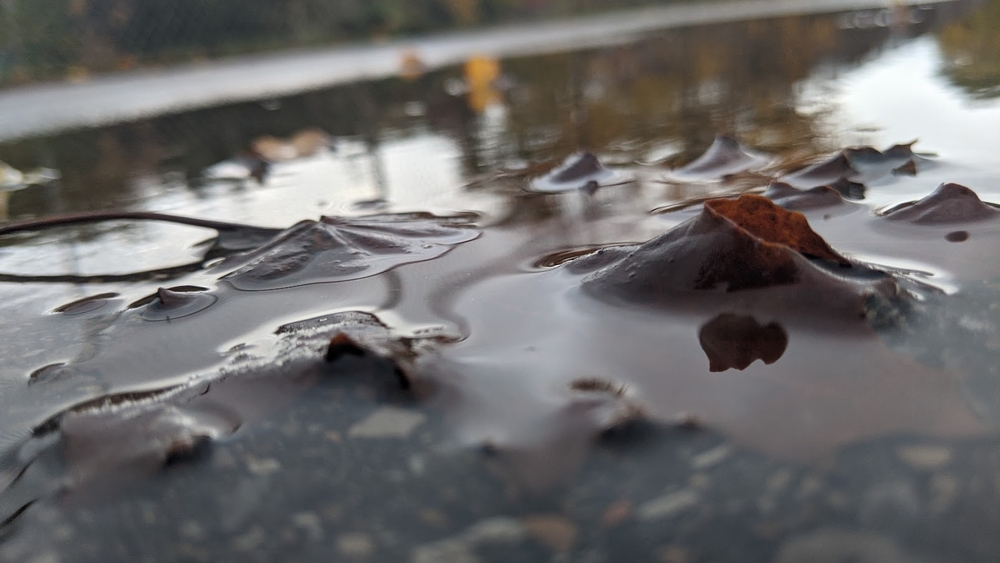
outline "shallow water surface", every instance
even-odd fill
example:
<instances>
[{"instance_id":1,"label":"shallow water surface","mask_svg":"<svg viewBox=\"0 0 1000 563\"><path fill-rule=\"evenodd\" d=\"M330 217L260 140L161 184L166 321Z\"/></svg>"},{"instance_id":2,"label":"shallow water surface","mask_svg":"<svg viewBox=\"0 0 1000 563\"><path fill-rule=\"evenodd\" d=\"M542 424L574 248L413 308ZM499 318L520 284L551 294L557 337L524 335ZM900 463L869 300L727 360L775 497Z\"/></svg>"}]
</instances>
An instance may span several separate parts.
<instances>
[{"instance_id":1,"label":"shallow water surface","mask_svg":"<svg viewBox=\"0 0 1000 563\"><path fill-rule=\"evenodd\" d=\"M478 55L460 67L0 144L0 159L23 171L54 168L62 178L0 191L0 288L5 300L0 377L0 559L52 554L72 560L105 560L113 554L150 559L149 546L162 546L181 559L320 560L332 552L357 559L429 561L522 560L799 561L996 561L1000 492L1000 316L995 248L1000 238L1000 106L986 74L972 85L965 77L984 59L975 21L997 15L995 2L946 2L917 7L766 19L650 32L624 44L501 60ZM52 225L55 215L103 210L148 213ZM183 226L174 214L212 220Z\"/></svg>"}]
</instances>

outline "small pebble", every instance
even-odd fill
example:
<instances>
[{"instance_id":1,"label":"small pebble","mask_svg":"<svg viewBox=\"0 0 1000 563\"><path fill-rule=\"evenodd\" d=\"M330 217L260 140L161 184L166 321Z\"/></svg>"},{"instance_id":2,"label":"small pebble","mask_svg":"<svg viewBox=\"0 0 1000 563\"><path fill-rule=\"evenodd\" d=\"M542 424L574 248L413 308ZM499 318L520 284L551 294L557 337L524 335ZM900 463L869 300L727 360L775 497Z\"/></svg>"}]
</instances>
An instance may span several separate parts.
<instances>
[{"instance_id":1,"label":"small pebble","mask_svg":"<svg viewBox=\"0 0 1000 563\"><path fill-rule=\"evenodd\" d=\"M689 479L689 486L696 489L704 491L708 489L711 483L711 479L703 473L694 473Z\"/></svg>"},{"instance_id":2,"label":"small pebble","mask_svg":"<svg viewBox=\"0 0 1000 563\"><path fill-rule=\"evenodd\" d=\"M260 477L264 477L272 475L281 470L281 464L278 460L271 458L258 459L256 458L249 458L247 461L247 467L251 474Z\"/></svg>"},{"instance_id":3,"label":"small pebble","mask_svg":"<svg viewBox=\"0 0 1000 563\"><path fill-rule=\"evenodd\" d=\"M686 549L674 546L670 546L664 548L659 551L659 561L662 563L687 563L691 561L691 557Z\"/></svg>"},{"instance_id":4,"label":"small pebble","mask_svg":"<svg viewBox=\"0 0 1000 563\"><path fill-rule=\"evenodd\" d=\"M637 510L638 517L642 519L647 520L669 517L676 515L696 505L700 499L699 494L695 491L689 489L685 489L649 501L640 506Z\"/></svg>"},{"instance_id":5,"label":"small pebble","mask_svg":"<svg viewBox=\"0 0 1000 563\"><path fill-rule=\"evenodd\" d=\"M424 414L410 410L396 407L387 406L380 408L364 419L354 424L348 431L348 436L352 438L406 438L421 424L425 421L426 417Z\"/></svg>"},{"instance_id":6,"label":"small pebble","mask_svg":"<svg viewBox=\"0 0 1000 563\"><path fill-rule=\"evenodd\" d=\"M787 470L780 470L772 475L768 480L765 486L767 494L774 496L782 493L790 482L791 482L792 476L791 472Z\"/></svg>"},{"instance_id":7,"label":"small pebble","mask_svg":"<svg viewBox=\"0 0 1000 563\"><path fill-rule=\"evenodd\" d=\"M810 476L803 479L798 490L798 496L802 498L808 498L820 492L823 486L823 482L818 478L814 476Z\"/></svg>"},{"instance_id":8,"label":"small pebble","mask_svg":"<svg viewBox=\"0 0 1000 563\"><path fill-rule=\"evenodd\" d=\"M905 463L918 470L933 470L938 469L948 464L952 458L952 453L950 449L942 447L932 446L906 446L900 447L897 451L897 456Z\"/></svg>"},{"instance_id":9,"label":"small pebble","mask_svg":"<svg viewBox=\"0 0 1000 563\"><path fill-rule=\"evenodd\" d=\"M491 543L500 544L505 543L509 544L519 542L524 538L526 531L521 522L513 518L505 517L495 517L478 522L469 528L463 536L473 543Z\"/></svg>"},{"instance_id":10,"label":"small pebble","mask_svg":"<svg viewBox=\"0 0 1000 563\"><path fill-rule=\"evenodd\" d=\"M412 563L481 563L480 558L472 551L471 546L464 542L450 539L416 547L413 551L411 558Z\"/></svg>"},{"instance_id":11,"label":"small pebble","mask_svg":"<svg viewBox=\"0 0 1000 563\"><path fill-rule=\"evenodd\" d=\"M623 499L613 503L606 509L602 518L603 525L608 528L614 527L620 524L629 518L632 514L633 509L631 501Z\"/></svg>"},{"instance_id":12,"label":"small pebble","mask_svg":"<svg viewBox=\"0 0 1000 563\"><path fill-rule=\"evenodd\" d=\"M526 517L523 522L526 529L533 537L556 553L567 553L572 549L578 534L577 527L567 518L557 515L536 515Z\"/></svg>"},{"instance_id":13,"label":"small pebble","mask_svg":"<svg viewBox=\"0 0 1000 563\"><path fill-rule=\"evenodd\" d=\"M930 486L931 498L929 504L929 508L931 512L939 514L946 512L952 507L959 496L961 489L960 481L951 475L935 475L930 482Z\"/></svg>"},{"instance_id":14,"label":"small pebble","mask_svg":"<svg viewBox=\"0 0 1000 563\"><path fill-rule=\"evenodd\" d=\"M420 520L429 526L438 527L444 527L447 523L447 518L440 511L429 509L421 511L419 515Z\"/></svg>"},{"instance_id":15,"label":"small pebble","mask_svg":"<svg viewBox=\"0 0 1000 563\"><path fill-rule=\"evenodd\" d=\"M731 451L728 446L722 445L695 456L692 460L692 466L697 469L703 470L714 466L723 461L730 455Z\"/></svg>"},{"instance_id":16,"label":"small pebble","mask_svg":"<svg viewBox=\"0 0 1000 563\"><path fill-rule=\"evenodd\" d=\"M367 558L374 554L375 550L375 546L372 540L367 534L361 533L347 533L339 535L336 542L338 552L345 556L357 559Z\"/></svg>"},{"instance_id":17,"label":"small pebble","mask_svg":"<svg viewBox=\"0 0 1000 563\"><path fill-rule=\"evenodd\" d=\"M313 541L317 541L323 538L323 527L321 518L316 514L312 512L301 512L294 515L292 519L294 524L305 531Z\"/></svg>"},{"instance_id":18,"label":"small pebble","mask_svg":"<svg viewBox=\"0 0 1000 563\"><path fill-rule=\"evenodd\" d=\"M233 541L233 548L238 551L247 552L253 551L263 543L266 538L264 530L259 526L255 526L243 535L236 537Z\"/></svg>"},{"instance_id":19,"label":"small pebble","mask_svg":"<svg viewBox=\"0 0 1000 563\"><path fill-rule=\"evenodd\" d=\"M847 561L854 563L918 563L923 560L914 554L904 552L893 542L886 538L870 534L829 529L793 537L782 545L774 559L774 563L841 563Z\"/></svg>"},{"instance_id":20,"label":"small pebble","mask_svg":"<svg viewBox=\"0 0 1000 563\"><path fill-rule=\"evenodd\" d=\"M197 522L193 520L186 520L179 526L179 535L184 538L190 541L198 541L204 538L205 532L202 526Z\"/></svg>"}]
</instances>

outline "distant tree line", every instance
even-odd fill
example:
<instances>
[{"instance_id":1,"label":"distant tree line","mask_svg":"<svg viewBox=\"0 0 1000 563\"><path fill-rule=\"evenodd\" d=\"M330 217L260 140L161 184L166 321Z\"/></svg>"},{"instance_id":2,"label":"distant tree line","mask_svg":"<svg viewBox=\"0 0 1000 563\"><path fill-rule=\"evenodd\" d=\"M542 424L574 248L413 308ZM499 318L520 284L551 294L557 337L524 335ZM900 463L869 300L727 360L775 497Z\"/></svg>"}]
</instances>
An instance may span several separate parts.
<instances>
[{"instance_id":1,"label":"distant tree line","mask_svg":"<svg viewBox=\"0 0 1000 563\"><path fill-rule=\"evenodd\" d=\"M993 0L983 4L982 8L958 21L947 26L939 33L938 42L944 55L943 70L946 76L955 84L978 98L986 99L1000 97L1000 2Z\"/></svg>"},{"instance_id":2,"label":"distant tree line","mask_svg":"<svg viewBox=\"0 0 1000 563\"><path fill-rule=\"evenodd\" d=\"M22 82L43 78L82 77L89 73L128 69L136 66L214 57L286 47L318 45L338 41L390 37L446 29L558 16L646 4L664 3L677 0L287 0L279 3L272 0L0 0L0 82Z\"/></svg>"}]
</instances>

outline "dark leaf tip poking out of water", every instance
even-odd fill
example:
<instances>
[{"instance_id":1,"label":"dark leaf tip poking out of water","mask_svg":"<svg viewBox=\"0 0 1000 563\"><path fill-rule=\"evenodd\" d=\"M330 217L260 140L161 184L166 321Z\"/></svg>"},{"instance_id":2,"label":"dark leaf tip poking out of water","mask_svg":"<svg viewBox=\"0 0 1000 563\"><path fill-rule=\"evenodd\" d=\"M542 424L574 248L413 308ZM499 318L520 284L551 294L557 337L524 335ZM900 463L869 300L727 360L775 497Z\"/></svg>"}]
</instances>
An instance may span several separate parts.
<instances>
[{"instance_id":1,"label":"dark leaf tip poking out of water","mask_svg":"<svg viewBox=\"0 0 1000 563\"><path fill-rule=\"evenodd\" d=\"M54 309L54 312L69 315L81 315L102 309L109 303L119 296L119 293L108 292L87 297L65 304Z\"/></svg>"},{"instance_id":2,"label":"dark leaf tip poking out of water","mask_svg":"<svg viewBox=\"0 0 1000 563\"><path fill-rule=\"evenodd\" d=\"M290 346L297 347L309 346L310 341L325 341L324 360L329 363L336 363L348 357L366 357L388 364L390 368L379 373L392 375L377 383L384 396L409 399L414 394L429 392L430 381L416 377L414 365L419 356L438 344L449 341L453 338L443 334L432 333L416 338L397 335L374 315L362 312L350 311L330 314L281 326L276 333L287 337Z\"/></svg>"},{"instance_id":3,"label":"dark leaf tip poking out of water","mask_svg":"<svg viewBox=\"0 0 1000 563\"><path fill-rule=\"evenodd\" d=\"M683 181L698 180L703 181L720 180L732 175L758 168L766 164L769 159L765 156L753 153L740 144L738 140L730 136L724 135L718 135L704 154L688 164L671 172L668 178Z\"/></svg>"},{"instance_id":4,"label":"dark leaf tip poking out of water","mask_svg":"<svg viewBox=\"0 0 1000 563\"><path fill-rule=\"evenodd\" d=\"M916 163L913 159L909 159L903 164L897 167L892 170L892 174L896 176L917 176L918 170Z\"/></svg>"},{"instance_id":5,"label":"dark leaf tip poking out of water","mask_svg":"<svg viewBox=\"0 0 1000 563\"><path fill-rule=\"evenodd\" d=\"M285 231L266 244L252 251L231 257L217 266L217 270L236 269L222 277L238 289L248 291L279 289L311 284L359 279L377 274L403 264L433 259L447 252L453 246L477 238L478 231L468 226L465 217L441 217L424 213L379 215L355 218L324 217L317 221L303 221Z\"/></svg>"},{"instance_id":6,"label":"dark leaf tip poking out of water","mask_svg":"<svg viewBox=\"0 0 1000 563\"><path fill-rule=\"evenodd\" d=\"M209 293L207 288L198 286L185 286L167 288L161 288L154 294L128 305L130 309L142 308L141 318L148 321L170 321L190 316L209 308L218 300L217 296Z\"/></svg>"},{"instance_id":7,"label":"dark leaf tip poking out of water","mask_svg":"<svg viewBox=\"0 0 1000 563\"><path fill-rule=\"evenodd\" d=\"M621 184L628 182L630 178L619 172L605 167L600 161L597 156L589 152L580 152L570 156L559 166L547 173L532 180L529 185L532 191L547 193L556 193L583 190L591 194L599 188L605 186Z\"/></svg>"},{"instance_id":8,"label":"dark leaf tip poking out of water","mask_svg":"<svg viewBox=\"0 0 1000 563\"><path fill-rule=\"evenodd\" d=\"M852 166L851 160L844 154L840 153L827 160L814 164L782 178L783 182L797 187L806 188L829 184L844 179L850 179L858 176L860 172Z\"/></svg>"},{"instance_id":9,"label":"dark leaf tip poking out of water","mask_svg":"<svg viewBox=\"0 0 1000 563\"><path fill-rule=\"evenodd\" d=\"M772 182L762 195L771 200L777 205L787 209L793 210L840 205L845 203L845 199L837 189L829 186L819 186L814 188L803 190L782 182Z\"/></svg>"},{"instance_id":10,"label":"dark leaf tip poking out of water","mask_svg":"<svg viewBox=\"0 0 1000 563\"><path fill-rule=\"evenodd\" d=\"M863 183L853 181L846 178L841 178L834 182L824 185L838 192L844 199L851 200L864 200L866 195L867 189Z\"/></svg>"},{"instance_id":11,"label":"dark leaf tip poking out of water","mask_svg":"<svg viewBox=\"0 0 1000 563\"><path fill-rule=\"evenodd\" d=\"M933 193L918 201L909 203L891 210L885 214L886 219L926 225L995 220L1000 218L1000 210L984 203L973 190L955 183L946 183L939 186Z\"/></svg>"},{"instance_id":12,"label":"dark leaf tip poking out of water","mask_svg":"<svg viewBox=\"0 0 1000 563\"><path fill-rule=\"evenodd\" d=\"M810 188L825 185L831 186L845 196L854 199L863 199L864 189L862 182L874 181L889 176L915 176L923 165L933 162L925 156L916 153L911 149L914 142L895 145L883 151L868 146L845 149L826 159L780 178L784 182L799 188ZM860 185L860 197L855 196L858 192Z\"/></svg>"},{"instance_id":13,"label":"dark leaf tip poking out of water","mask_svg":"<svg viewBox=\"0 0 1000 563\"><path fill-rule=\"evenodd\" d=\"M341 357L346 355L361 356L365 354L364 348L357 343L348 335L342 332L338 332L330 341L325 357L326 361L331 362L338 360Z\"/></svg>"},{"instance_id":14,"label":"dark leaf tip poking out of water","mask_svg":"<svg viewBox=\"0 0 1000 563\"><path fill-rule=\"evenodd\" d=\"M832 249L809 225L803 214L781 208L763 196L743 195L736 199L717 199L706 202L702 213L640 246L612 253L606 265L583 280L584 290L598 298L635 304L667 306L683 302L691 291L723 290L727 293L773 287L787 287L791 293L775 297L775 307L797 307L803 312L829 307L851 316L862 316L865 298L873 293L895 296L899 289L889 275L863 264L849 260ZM583 257L584 264L595 258Z\"/></svg>"}]
</instances>

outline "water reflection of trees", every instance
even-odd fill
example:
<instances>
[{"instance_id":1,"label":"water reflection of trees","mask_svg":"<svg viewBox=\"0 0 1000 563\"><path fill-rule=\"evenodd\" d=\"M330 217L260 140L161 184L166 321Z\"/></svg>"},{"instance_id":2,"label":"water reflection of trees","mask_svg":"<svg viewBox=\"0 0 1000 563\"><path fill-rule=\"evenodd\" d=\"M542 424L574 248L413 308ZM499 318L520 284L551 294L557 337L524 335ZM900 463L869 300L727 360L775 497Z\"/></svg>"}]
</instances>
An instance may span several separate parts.
<instances>
[{"instance_id":1,"label":"water reflection of trees","mask_svg":"<svg viewBox=\"0 0 1000 563\"><path fill-rule=\"evenodd\" d=\"M978 98L991 98L1000 96L1000 2L992 1L984 4L977 10L967 16L944 27L937 35L938 42L944 55L943 66L944 73L951 82Z\"/></svg>"},{"instance_id":2,"label":"water reflection of trees","mask_svg":"<svg viewBox=\"0 0 1000 563\"><path fill-rule=\"evenodd\" d=\"M887 28L840 29L834 16L804 16L676 30L629 45L589 51L505 61L505 70L516 82L508 96L507 130L510 141L508 158L558 158L582 147L597 151L634 153L669 141L683 150L680 159L690 158L709 145L717 132L734 134L752 145L777 154L795 149L829 150L817 126L817 116L804 114L795 107L799 81L822 69L829 74L859 61L885 43L893 32ZM933 17L902 33L918 34L935 25Z\"/></svg>"},{"instance_id":3,"label":"water reflection of trees","mask_svg":"<svg viewBox=\"0 0 1000 563\"><path fill-rule=\"evenodd\" d=\"M279 3L272 0L0 0L0 83L123 69L145 64L220 56L229 54L423 32L443 29L556 16L664 2L669 0L512 0L287 0Z\"/></svg>"},{"instance_id":4,"label":"water reflection of trees","mask_svg":"<svg viewBox=\"0 0 1000 563\"><path fill-rule=\"evenodd\" d=\"M98 208L129 201L135 177L171 171L190 180L206 167L242 152L259 135L287 136L304 127L319 127L335 138L356 138L374 155L386 139L436 132L451 137L462 150L464 170L470 175L492 170L513 160L537 160L562 157L580 147L633 159L657 144L677 145L684 160L707 147L717 132L729 132L762 149L780 153L796 148L826 149L814 115L800 113L794 106L799 81L820 70L835 72L877 50L891 36L888 28L839 29L836 16L808 16L684 29L657 34L630 45L502 61L503 85L496 90L503 104L499 112L485 111L447 86L465 75L462 68L444 69L409 80L391 79L345 85L263 103L249 102L158 117L138 122L0 145L0 159L25 170L41 165L62 170L61 206L66 210ZM57 211L24 201L28 194L15 194L11 208ZM920 33L936 25L933 14L910 33Z\"/></svg>"}]
</instances>

